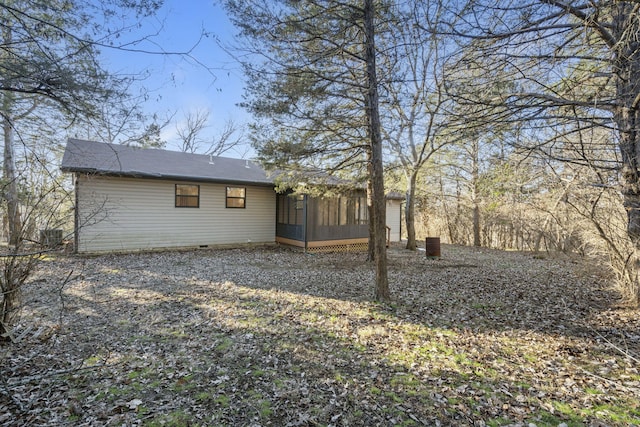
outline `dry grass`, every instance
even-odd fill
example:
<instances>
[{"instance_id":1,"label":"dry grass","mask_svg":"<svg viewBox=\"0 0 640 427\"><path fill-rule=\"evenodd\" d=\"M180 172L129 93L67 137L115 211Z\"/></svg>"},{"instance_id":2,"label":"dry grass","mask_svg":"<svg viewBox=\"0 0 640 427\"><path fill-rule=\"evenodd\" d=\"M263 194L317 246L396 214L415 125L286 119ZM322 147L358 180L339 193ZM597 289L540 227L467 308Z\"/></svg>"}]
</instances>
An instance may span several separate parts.
<instances>
[{"instance_id":1,"label":"dry grass","mask_svg":"<svg viewBox=\"0 0 640 427\"><path fill-rule=\"evenodd\" d=\"M21 342L1 348L0 423L5 425L292 426L529 425L606 426L640 425L640 324L638 313L616 306L617 296L607 288L608 278L598 266L579 259L444 246L441 261L427 260L423 253L410 253L394 247L389 252L393 304L373 304L373 271L363 254L330 254L308 255L279 248L212 250L90 257L61 257L44 262L37 277L27 286L28 306L22 317L24 336ZM74 280L61 286L72 269Z\"/></svg>"}]
</instances>

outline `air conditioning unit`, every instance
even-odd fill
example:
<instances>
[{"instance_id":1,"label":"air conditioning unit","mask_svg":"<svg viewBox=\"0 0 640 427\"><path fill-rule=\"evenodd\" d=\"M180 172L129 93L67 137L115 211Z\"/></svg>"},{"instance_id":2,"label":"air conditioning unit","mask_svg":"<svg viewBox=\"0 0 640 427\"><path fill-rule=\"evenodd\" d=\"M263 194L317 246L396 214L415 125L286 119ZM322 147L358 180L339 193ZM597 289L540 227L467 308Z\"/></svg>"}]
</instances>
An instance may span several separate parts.
<instances>
[{"instance_id":1,"label":"air conditioning unit","mask_svg":"<svg viewBox=\"0 0 640 427\"><path fill-rule=\"evenodd\" d=\"M63 236L63 229L46 229L44 230L40 230L40 243L45 246L50 247L55 247L62 244Z\"/></svg>"}]
</instances>

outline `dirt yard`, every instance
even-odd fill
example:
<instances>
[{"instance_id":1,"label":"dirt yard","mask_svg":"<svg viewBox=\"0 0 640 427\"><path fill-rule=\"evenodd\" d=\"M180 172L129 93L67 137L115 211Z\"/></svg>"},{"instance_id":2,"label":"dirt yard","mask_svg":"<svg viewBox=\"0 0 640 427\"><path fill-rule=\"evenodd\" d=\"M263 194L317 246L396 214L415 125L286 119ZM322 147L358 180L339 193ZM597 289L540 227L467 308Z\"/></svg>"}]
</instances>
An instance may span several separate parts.
<instances>
[{"instance_id":1,"label":"dirt yard","mask_svg":"<svg viewBox=\"0 0 640 427\"><path fill-rule=\"evenodd\" d=\"M640 314L620 306L603 269L594 262L565 256L504 252L443 245L440 261L393 247L389 252L389 274L393 304L372 303L374 275L363 254L307 254L277 247L230 250L209 250L89 257L57 256L46 259L25 290L26 307L15 332L17 343L0 346L0 425L15 426L415 426L640 426Z\"/></svg>"}]
</instances>

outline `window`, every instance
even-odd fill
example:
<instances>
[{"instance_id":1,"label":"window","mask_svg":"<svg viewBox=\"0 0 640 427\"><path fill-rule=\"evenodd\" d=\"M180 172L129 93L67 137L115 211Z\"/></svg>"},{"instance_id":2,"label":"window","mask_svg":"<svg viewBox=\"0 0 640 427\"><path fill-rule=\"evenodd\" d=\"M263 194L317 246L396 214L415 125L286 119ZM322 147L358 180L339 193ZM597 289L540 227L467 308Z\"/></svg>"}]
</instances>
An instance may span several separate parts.
<instances>
[{"instance_id":1,"label":"window","mask_svg":"<svg viewBox=\"0 0 640 427\"><path fill-rule=\"evenodd\" d=\"M199 208L199 185L175 184L175 207L182 207Z\"/></svg>"},{"instance_id":2,"label":"window","mask_svg":"<svg viewBox=\"0 0 640 427\"><path fill-rule=\"evenodd\" d=\"M240 187L226 187L226 208L246 208L246 188Z\"/></svg>"}]
</instances>

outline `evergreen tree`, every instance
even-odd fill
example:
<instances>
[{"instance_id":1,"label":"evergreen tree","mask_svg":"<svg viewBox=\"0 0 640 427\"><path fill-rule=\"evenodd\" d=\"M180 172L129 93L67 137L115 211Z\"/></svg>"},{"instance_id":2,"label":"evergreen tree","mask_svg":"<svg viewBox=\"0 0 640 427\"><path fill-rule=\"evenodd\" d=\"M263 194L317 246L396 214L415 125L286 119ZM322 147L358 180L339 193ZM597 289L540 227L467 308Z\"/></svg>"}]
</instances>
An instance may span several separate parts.
<instances>
[{"instance_id":1,"label":"evergreen tree","mask_svg":"<svg viewBox=\"0 0 640 427\"><path fill-rule=\"evenodd\" d=\"M388 281L386 271L385 206L382 160L382 140L378 107L378 82L376 63L375 34L380 24L376 10L383 11L373 1L295 0L227 0L226 6L235 24L240 28L245 58L243 62L248 82L246 107L259 119L253 131L254 145L263 163L269 168L299 171L309 168L331 172L355 170L369 181L371 207L370 212L371 233L370 243L376 268L376 299L389 300Z\"/></svg>"}]
</instances>

